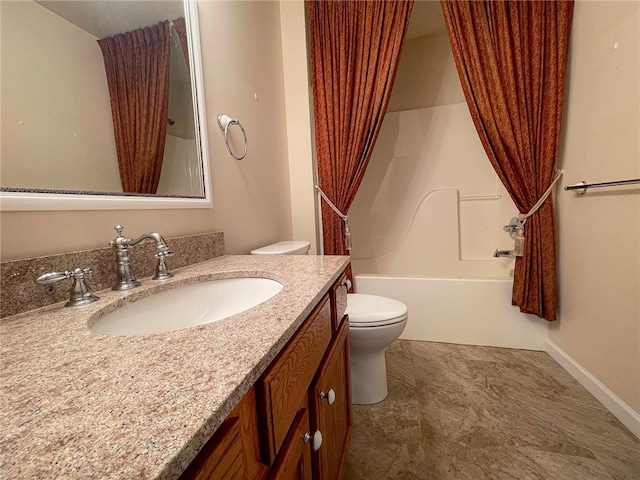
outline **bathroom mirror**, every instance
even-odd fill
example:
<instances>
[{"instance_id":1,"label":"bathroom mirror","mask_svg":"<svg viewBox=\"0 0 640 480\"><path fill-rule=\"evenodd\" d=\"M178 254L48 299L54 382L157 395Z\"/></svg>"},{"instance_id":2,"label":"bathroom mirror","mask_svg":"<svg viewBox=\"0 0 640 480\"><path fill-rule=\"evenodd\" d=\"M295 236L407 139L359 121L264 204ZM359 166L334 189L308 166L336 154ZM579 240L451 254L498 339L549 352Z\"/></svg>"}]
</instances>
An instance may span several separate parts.
<instances>
[{"instance_id":1,"label":"bathroom mirror","mask_svg":"<svg viewBox=\"0 0 640 480\"><path fill-rule=\"evenodd\" d=\"M4 211L133 209L206 208L211 206L211 199L200 49L196 2L192 0L81 0L59 1L4 0L0 3L2 74L2 137L0 162L0 209ZM159 182L145 193L136 189L123 190L115 138L111 99L103 52L97 40L130 32L142 32L161 22L168 22L170 38L168 112L166 116L166 135L155 144L164 143L164 153L155 156L161 161ZM184 18L182 30L173 20Z\"/></svg>"}]
</instances>

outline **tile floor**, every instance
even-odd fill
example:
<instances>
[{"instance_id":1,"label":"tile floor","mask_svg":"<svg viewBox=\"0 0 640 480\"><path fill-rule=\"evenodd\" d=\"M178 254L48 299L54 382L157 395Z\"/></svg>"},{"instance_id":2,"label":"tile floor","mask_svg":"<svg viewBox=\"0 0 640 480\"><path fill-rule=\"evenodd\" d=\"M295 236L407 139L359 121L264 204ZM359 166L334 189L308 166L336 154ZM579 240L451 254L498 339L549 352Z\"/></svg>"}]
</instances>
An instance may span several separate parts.
<instances>
[{"instance_id":1,"label":"tile floor","mask_svg":"<svg viewBox=\"0 0 640 480\"><path fill-rule=\"evenodd\" d=\"M386 351L390 393L386 400L373 406L353 406L354 424L343 480L429 479L440 480L456 479L633 480L640 480L640 441L629 431L546 353L508 349L398 340Z\"/></svg>"}]
</instances>

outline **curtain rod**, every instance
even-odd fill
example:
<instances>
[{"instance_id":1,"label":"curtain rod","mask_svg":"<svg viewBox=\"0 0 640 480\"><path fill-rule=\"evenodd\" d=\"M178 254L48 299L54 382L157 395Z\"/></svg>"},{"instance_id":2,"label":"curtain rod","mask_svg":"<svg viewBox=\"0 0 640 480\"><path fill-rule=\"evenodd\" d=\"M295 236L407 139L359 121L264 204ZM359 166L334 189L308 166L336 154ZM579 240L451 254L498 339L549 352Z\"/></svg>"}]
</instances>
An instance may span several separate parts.
<instances>
[{"instance_id":1,"label":"curtain rod","mask_svg":"<svg viewBox=\"0 0 640 480\"><path fill-rule=\"evenodd\" d=\"M590 188L614 187L619 186L624 186L629 185L640 184L640 177L635 179L622 180L616 181L595 183L589 184L583 180L577 184L570 186L565 186L564 189L566 191L579 190L583 190L578 194L583 194Z\"/></svg>"}]
</instances>

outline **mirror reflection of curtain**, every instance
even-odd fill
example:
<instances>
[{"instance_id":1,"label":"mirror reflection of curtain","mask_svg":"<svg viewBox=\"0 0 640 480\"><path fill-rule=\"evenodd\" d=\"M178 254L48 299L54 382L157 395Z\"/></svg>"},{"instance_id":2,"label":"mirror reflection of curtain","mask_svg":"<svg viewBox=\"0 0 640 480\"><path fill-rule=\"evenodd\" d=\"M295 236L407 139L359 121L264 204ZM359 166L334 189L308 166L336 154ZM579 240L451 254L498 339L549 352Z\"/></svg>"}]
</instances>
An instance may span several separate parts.
<instances>
[{"instance_id":1,"label":"mirror reflection of curtain","mask_svg":"<svg viewBox=\"0 0 640 480\"><path fill-rule=\"evenodd\" d=\"M156 193L158 187L164 154L168 112L170 49L169 22L165 21L156 25L98 40L99 45L103 54L108 86L110 94L115 139L123 191L127 193Z\"/></svg>"},{"instance_id":2,"label":"mirror reflection of curtain","mask_svg":"<svg viewBox=\"0 0 640 480\"><path fill-rule=\"evenodd\" d=\"M189 67L189 60L188 47L186 26L185 17L178 17L172 21L173 27L177 34L179 38L180 44L183 52L187 67Z\"/></svg>"}]
</instances>

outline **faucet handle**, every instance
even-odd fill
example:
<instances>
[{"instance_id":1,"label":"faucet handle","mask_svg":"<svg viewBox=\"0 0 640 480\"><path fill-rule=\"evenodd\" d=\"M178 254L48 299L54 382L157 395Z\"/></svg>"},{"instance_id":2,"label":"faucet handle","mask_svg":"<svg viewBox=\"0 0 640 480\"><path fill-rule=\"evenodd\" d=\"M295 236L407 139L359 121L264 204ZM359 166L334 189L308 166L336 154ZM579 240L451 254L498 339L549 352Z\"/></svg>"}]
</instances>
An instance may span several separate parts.
<instances>
[{"instance_id":1,"label":"faucet handle","mask_svg":"<svg viewBox=\"0 0 640 480\"><path fill-rule=\"evenodd\" d=\"M519 228L522 226L522 222L518 217L514 217L510 219L509 224L503 227L503 231L508 232L511 237L515 239L516 236Z\"/></svg>"},{"instance_id":2,"label":"faucet handle","mask_svg":"<svg viewBox=\"0 0 640 480\"><path fill-rule=\"evenodd\" d=\"M37 278L35 282L39 284L46 285L51 284L70 277L73 273L69 271L65 271L63 272L49 272L42 275Z\"/></svg>"},{"instance_id":3,"label":"faucet handle","mask_svg":"<svg viewBox=\"0 0 640 480\"><path fill-rule=\"evenodd\" d=\"M165 280L174 276L174 274L169 271L166 265L165 260L166 257L174 256L174 251L165 250L163 251L159 251L153 256L157 259L156 270L155 274L152 278L152 280Z\"/></svg>"},{"instance_id":4,"label":"faucet handle","mask_svg":"<svg viewBox=\"0 0 640 480\"><path fill-rule=\"evenodd\" d=\"M88 268L82 269L78 268L72 271L56 272L52 272L46 273L38 277L35 282L39 284L45 285L57 282L71 277L76 278L84 278L84 274L85 275L93 273L92 269Z\"/></svg>"},{"instance_id":5,"label":"faucet handle","mask_svg":"<svg viewBox=\"0 0 640 480\"><path fill-rule=\"evenodd\" d=\"M124 227L118 223L114 228L117 232L117 236L109 242L109 245L117 251L124 250L128 249L130 245L131 239L123 236L122 232Z\"/></svg>"},{"instance_id":6,"label":"faucet handle","mask_svg":"<svg viewBox=\"0 0 640 480\"><path fill-rule=\"evenodd\" d=\"M513 250L502 250L496 249L493 254L493 257L498 258L502 257L513 258L515 257L514 252Z\"/></svg>"},{"instance_id":7,"label":"faucet handle","mask_svg":"<svg viewBox=\"0 0 640 480\"><path fill-rule=\"evenodd\" d=\"M77 268L72 271L56 272L52 272L46 273L38 277L35 282L39 284L46 285L60 281L69 278L73 278L73 282L70 291L70 300L65 303L65 307L85 305L96 301L100 298L93 294L88 284L84 279L85 275L93 273L93 269L87 268L83 269Z\"/></svg>"}]
</instances>

